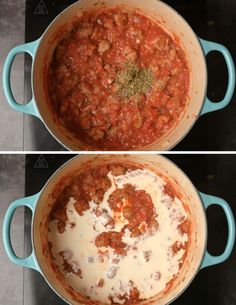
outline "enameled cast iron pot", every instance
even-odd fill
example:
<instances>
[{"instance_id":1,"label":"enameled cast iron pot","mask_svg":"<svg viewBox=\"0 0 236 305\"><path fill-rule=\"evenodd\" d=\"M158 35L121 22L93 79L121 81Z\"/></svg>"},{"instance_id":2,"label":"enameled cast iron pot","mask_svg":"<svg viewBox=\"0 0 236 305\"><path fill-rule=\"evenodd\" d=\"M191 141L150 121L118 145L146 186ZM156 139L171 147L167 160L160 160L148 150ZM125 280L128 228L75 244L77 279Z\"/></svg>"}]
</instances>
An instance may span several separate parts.
<instances>
[{"instance_id":1,"label":"enameled cast iron pot","mask_svg":"<svg viewBox=\"0 0 236 305\"><path fill-rule=\"evenodd\" d=\"M42 37L35 41L15 47L11 50L6 59L3 71L3 87L8 102L11 107L18 111L33 115L41 119L44 124L51 133L62 145L71 150L93 150L94 148L88 146L77 139L70 133L56 124L47 99L47 94L43 84L45 67L49 65L51 57L56 46L62 38L63 33L72 27L72 21L79 12L90 9L94 7L104 6L109 7L126 5L141 10L147 15L157 20L170 33L178 36L182 46L186 53L189 62L190 70L190 83L189 102L179 122L171 132L152 144L145 146L139 150L167 150L175 146L189 131L199 116L203 114L224 108L230 102L235 86L235 70L233 60L229 52L223 45L198 38L187 22L176 11L166 4L157 0L94 0L80 0L66 9L51 23L42 36ZM25 52L32 56L32 78L31 83L33 95L32 100L24 105L17 103L13 96L10 81L11 66L16 55ZM211 102L206 96L207 86L207 75L206 60L205 56L212 51L219 51L224 57L228 71L228 84L225 96L222 101L215 103Z\"/></svg>"},{"instance_id":2,"label":"enameled cast iron pot","mask_svg":"<svg viewBox=\"0 0 236 305\"><path fill-rule=\"evenodd\" d=\"M58 295L67 302L74 305L83 304L83 300L75 301L66 290L56 276L45 254L42 250L46 239L45 228L45 223L53 202L52 194L55 189L55 185L60 181L65 181L65 177L76 170L81 171L90 163L94 165L115 162L133 162L144 165L148 168L152 169L168 177L180 193L183 194L183 199L189 208L192 225L191 239L189 250L185 262L182 267L180 274L170 290L162 297L158 299L153 298L137 305L148 304L162 305L168 304L178 297L187 287L191 282L199 270L205 267L221 263L229 257L233 249L235 238L235 221L230 207L226 201L220 198L198 192L187 176L173 163L164 157L157 155L85 155L81 156L77 156L63 165L48 181L42 190L38 193L32 196L16 200L10 205L6 213L3 224L3 239L5 249L10 260L19 265L37 270L42 274L47 282ZM26 206L31 209L33 214L32 221L32 235L31 233L33 251L27 258L20 258L15 255L11 242L10 235L11 220L15 211L19 206ZM213 256L207 252L207 230L206 209L211 205L217 205L223 208L228 224L228 238L225 250L221 256Z\"/></svg>"}]
</instances>

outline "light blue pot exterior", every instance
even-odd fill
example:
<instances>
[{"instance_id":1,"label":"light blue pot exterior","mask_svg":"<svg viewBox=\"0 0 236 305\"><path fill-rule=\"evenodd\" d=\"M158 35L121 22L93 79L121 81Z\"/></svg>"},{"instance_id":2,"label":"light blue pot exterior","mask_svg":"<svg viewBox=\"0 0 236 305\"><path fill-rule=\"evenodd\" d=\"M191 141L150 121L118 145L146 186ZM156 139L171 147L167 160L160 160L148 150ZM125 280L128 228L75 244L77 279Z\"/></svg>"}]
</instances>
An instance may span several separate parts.
<instances>
[{"instance_id":1,"label":"light blue pot exterior","mask_svg":"<svg viewBox=\"0 0 236 305\"><path fill-rule=\"evenodd\" d=\"M219 264L227 260L231 254L235 243L235 221L234 216L230 207L228 203L223 199L222 198L211 195L206 194L199 192L203 205L206 211L209 206L214 205L220 206L223 210L225 214L228 226L228 237L225 249L222 255L216 256L210 255L206 248L204 259L203 257L203 260L200 269L210 266Z\"/></svg>"},{"instance_id":2,"label":"light blue pot exterior","mask_svg":"<svg viewBox=\"0 0 236 305\"><path fill-rule=\"evenodd\" d=\"M232 98L234 92L235 86L235 68L233 59L229 51L226 47L221 44L209 41L202 39L198 38L202 46L205 55L213 51L217 51L221 53L223 56L225 60L227 66L228 74L228 81L226 93L224 97L221 101L217 102L212 102L207 96L205 99L201 113L201 115L218 110L219 110L227 106L230 102Z\"/></svg>"},{"instance_id":3,"label":"light blue pot exterior","mask_svg":"<svg viewBox=\"0 0 236 305\"><path fill-rule=\"evenodd\" d=\"M32 96L32 100L25 104L19 104L15 99L11 88L10 79L12 65L15 58L18 54L24 53L28 53L32 58L32 74L33 76L33 71L35 55L37 51L41 38L32 42L20 45L13 48L8 54L4 64L3 71L3 90L5 94L8 103L13 109L24 113L33 115L41 119L36 103L34 96L33 94Z\"/></svg>"},{"instance_id":4,"label":"light blue pot exterior","mask_svg":"<svg viewBox=\"0 0 236 305\"><path fill-rule=\"evenodd\" d=\"M31 209L32 213L32 225L34 220L34 215L38 200L42 191L32 196L19 199L11 203L5 215L3 223L3 241L4 247L8 256L11 261L20 266L29 268L37 270L41 273L36 257L35 253L34 246L32 252L27 258L21 258L17 257L13 249L10 236L10 231L11 223L14 213L17 208L21 206L25 206ZM226 247L222 255L216 256L212 256L205 248L205 254L202 261L200 269L221 263L227 260L231 254L234 246L235 240L235 223L234 216L230 207L228 203L224 199L214 196L206 194L199 192L200 197L205 210L212 205L216 205L220 206L223 210L225 214L228 225L228 235ZM33 237L31 232L31 237L33 242Z\"/></svg>"},{"instance_id":5,"label":"light blue pot exterior","mask_svg":"<svg viewBox=\"0 0 236 305\"><path fill-rule=\"evenodd\" d=\"M32 252L28 257L22 258L17 257L13 249L11 241L10 232L11 224L13 216L15 211L18 207L25 206L29 208L32 212L32 224L34 220L34 216L36 205L37 207L38 198L40 197L41 191L40 192L32 196L27 197L15 200L16 201L12 202L8 208L3 221L3 226L2 230L3 234L3 244L6 251L7 255L12 262L23 267L30 268L38 271L41 272L35 255L35 251L33 245L32 246ZM33 240L32 231L31 229L31 240Z\"/></svg>"},{"instance_id":6,"label":"light blue pot exterior","mask_svg":"<svg viewBox=\"0 0 236 305\"><path fill-rule=\"evenodd\" d=\"M12 108L18 111L36 116L42 120L39 112L33 95L32 99L28 103L24 105L17 103L13 95L10 83L10 76L11 72L12 64L16 56L21 53L28 53L32 58L32 73L33 71L34 63L34 59L37 52L38 47L43 36L41 38L32 42L20 45L13 48L8 54L4 64L3 71L3 88L7 101ZM201 45L205 55L212 51L217 51L221 53L224 57L227 66L228 74L228 83L226 92L225 96L221 101L216 103L212 102L206 97L202 108L201 115L221 109L227 106L230 102L232 98L234 92L235 86L235 68L233 59L229 51L226 47L221 44L209 41L199 38L199 41Z\"/></svg>"}]
</instances>

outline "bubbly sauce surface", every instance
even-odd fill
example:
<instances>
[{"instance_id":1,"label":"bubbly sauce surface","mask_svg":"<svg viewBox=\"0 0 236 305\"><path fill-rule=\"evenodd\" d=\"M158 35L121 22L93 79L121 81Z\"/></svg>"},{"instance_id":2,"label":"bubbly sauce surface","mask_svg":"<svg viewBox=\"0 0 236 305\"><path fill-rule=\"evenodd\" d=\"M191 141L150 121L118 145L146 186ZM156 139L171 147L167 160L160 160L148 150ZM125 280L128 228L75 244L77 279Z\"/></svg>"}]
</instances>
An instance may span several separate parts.
<instances>
[{"instance_id":1,"label":"bubbly sauce surface","mask_svg":"<svg viewBox=\"0 0 236 305\"><path fill-rule=\"evenodd\" d=\"M77 291L93 300L108 303L114 303L127 304L152 297L166 290L176 278L184 261L188 248L190 229L189 218L183 204L176 194L169 181L149 170L132 166L130 168L121 164L116 164L97 168L79 175L59 196L51 213L50 218L48 237L51 244L51 253L59 272L63 275L66 281Z\"/></svg>"}]
</instances>

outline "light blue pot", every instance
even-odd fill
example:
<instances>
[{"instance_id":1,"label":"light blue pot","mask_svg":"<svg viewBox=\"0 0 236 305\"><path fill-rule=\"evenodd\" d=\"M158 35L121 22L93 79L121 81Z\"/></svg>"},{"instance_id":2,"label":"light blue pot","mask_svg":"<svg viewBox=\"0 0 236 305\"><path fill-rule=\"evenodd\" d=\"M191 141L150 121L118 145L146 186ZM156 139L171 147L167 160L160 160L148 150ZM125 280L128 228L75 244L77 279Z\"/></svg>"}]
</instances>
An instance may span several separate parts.
<instances>
[{"instance_id":1,"label":"light blue pot","mask_svg":"<svg viewBox=\"0 0 236 305\"><path fill-rule=\"evenodd\" d=\"M3 227L3 239L4 247L9 258L13 262L23 267L34 269L41 272L39 267L37 261L34 250L32 252L28 257L24 258L20 258L15 255L11 242L10 236L10 232L11 222L15 211L18 207L25 206L31 209L34 217L36 205L42 191L32 196L22 198L18 199L11 203L8 209L4 218ZM223 210L225 214L228 225L228 237L226 247L222 255L217 256L213 256L206 250L200 269L221 263L227 260L231 254L234 246L235 238L235 223L233 214L231 209L228 203L222 198L211 195L205 194L199 191L199 194L202 200L202 203L205 209L212 205L220 206Z\"/></svg>"},{"instance_id":2,"label":"light blue pot","mask_svg":"<svg viewBox=\"0 0 236 305\"><path fill-rule=\"evenodd\" d=\"M33 115L43 120L39 113L35 99L34 100L34 96L31 101L24 105L18 103L15 99L12 92L10 81L10 77L12 64L17 54L26 53L32 56L33 64L41 38L35 41L14 47L9 53L5 61L3 72L3 87L6 98L9 105L14 109L21 112ZM206 97L200 115L219 110L225 108L230 102L234 92L235 86L235 68L233 59L229 51L226 47L221 44L198 38L200 43L203 49L205 55L213 51L217 51L221 53L225 60L227 66L228 74L228 80L227 89L224 97L221 101L217 102L213 102Z\"/></svg>"},{"instance_id":3,"label":"light blue pot","mask_svg":"<svg viewBox=\"0 0 236 305\"><path fill-rule=\"evenodd\" d=\"M183 40L185 33L190 43L185 49L189 56L192 73L197 75L192 79L197 79L199 76L204 77L204 82L198 90L194 90L191 94L190 102L183 116L173 132L170 133L166 138L146 147L141 150L156 150L163 151L174 147L187 134L194 124L199 116L211 112L224 108L228 105L232 97L235 86L235 69L232 57L226 47L217 43L199 39L185 20L173 9L163 2L154 0L143 1L127 0L120 0L121 4L133 5L153 15L155 11L161 14L165 18L170 18L165 22L173 28L173 32ZM71 22L81 9L87 9L92 7L96 4L97 0L87 1L77 1L61 13L50 25L46 30L40 39L30 43L23 44L12 49L7 56L3 69L3 88L8 104L14 109L18 111L36 116L43 122L49 131L62 145L71 150L93 150L93 148L77 142L72 134L68 135L74 139L69 140L65 133L59 131L49 114L51 111L48 106L42 93L37 93L43 85L43 69L42 65L49 60L47 52L56 48L58 32L67 26ZM16 55L21 53L27 53L31 55L32 59L32 100L24 105L19 104L14 97L11 89L10 78L12 64ZM220 52L223 56L227 65L228 75L228 83L225 95L223 99L216 103L212 102L206 95L207 87L207 76L205 55L213 51ZM194 110L189 111L191 103L195 103L194 98L194 94L198 91L202 91L197 102ZM198 60L202 68L198 71L192 68ZM112 5L112 1L105 0L106 5ZM183 126L180 126L182 121Z\"/></svg>"},{"instance_id":4,"label":"light blue pot","mask_svg":"<svg viewBox=\"0 0 236 305\"><path fill-rule=\"evenodd\" d=\"M186 289L200 269L210 266L216 265L227 260L231 254L235 243L235 220L231 209L229 205L224 199L214 196L198 192L186 175L173 163L163 156L157 155L132 155L128 156L116 155L112 156L106 155L84 155L75 157L63 165L49 180L40 192L32 196L19 199L11 203L4 218L3 225L3 242L5 250L10 260L16 264L24 267L34 269L41 273L53 290L69 303L68 299L61 293L59 293L55 285L49 280L46 272L42 270L42 257L40 262L40 257L39 252L41 251L38 245L37 237L41 240L41 233L37 233L39 228L37 224L41 223L43 217L40 213L45 210L45 204L48 204L48 198L57 183L62 181L63 177L69 173L73 172L81 167L81 165L87 162L107 162L114 162L114 158L118 162L137 162L141 164L149 164L153 167L156 163L158 170L165 174L167 173L176 180L186 194L186 198L191 198L188 206L197 211L195 217L201 218L195 221L198 225L196 235L199 240L196 247L194 245L194 251L199 254L194 253L190 260L192 264L195 260L194 267L190 266L190 276L182 290L176 294L175 299ZM32 213L32 252L27 258L21 258L17 257L13 249L11 241L10 232L11 223L15 210L21 206L25 206L31 209ZM207 223L205 210L212 205L220 206L224 211L228 226L228 235L225 249L221 255L217 256L211 255L207 250ZM196 251L197 247L201 250Z\"/></svg>"}]
</instances>

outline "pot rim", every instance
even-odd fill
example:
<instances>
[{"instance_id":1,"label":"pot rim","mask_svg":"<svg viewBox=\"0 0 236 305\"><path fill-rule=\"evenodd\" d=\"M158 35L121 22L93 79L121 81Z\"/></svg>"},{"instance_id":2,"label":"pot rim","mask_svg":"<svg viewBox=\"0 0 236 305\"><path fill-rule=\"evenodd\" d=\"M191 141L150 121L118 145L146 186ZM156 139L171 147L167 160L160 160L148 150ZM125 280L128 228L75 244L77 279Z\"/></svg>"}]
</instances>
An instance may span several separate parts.
<instances>
[{"instance_id":1,"label":"pot rim","mask_svg":"<svg viewBox=\"0 0 236 305\"><path fill-rule=\"evenodd\" d=\"M195 186L185 172L177 165L171 160L165 156L160 154L157 154L158 157L163 159L168 162L174 167L178 170L179 174L184 176L188 183L191 185L201 204L198 206L202 209L204 220L204 226L205 230L204 239L204 246L202 249L202 253L201 258L197 267L195 271L192 275L189 281L185 286L173 299L169 301L166 305L170 304L180 296L190 285L193 281L197 274L201 270L201 266L206 252L207 246L208 231L207 224L206 210L205 209L201 198L199 192ZM52 174L43 187L40 192L35 208L32 218L31 233L31 238L33 251L39 268L40 272L51 289L63 300L70 305L73 305L66 298L59 293L49 281L46 276L42 269L38 259L35 245L35 240L34 236L35 224L34 219L36 212L37 214L38 203L40 200L43 193L47 187L50 181L70 163L74 161L75 159L83 157L83 154L79 154L74 156L63 164ZM120 154L122 157L123 155L127 156L127 154ZM102 158L103 155L98 155ZM106 156L110 156L107 153ZM113 156L115 155L110 155Z\"/></svg>"},{"instance_id":2,"label":"pot rim","mask_svg":"<svg viewBox=\"0 0 236 305\"><path fill-rule=\"evenodd\" d=\"M180 143L186 136L191 130L200 116L203 108L205 99L207 95L207 90L208 80L207 69L206 58L201 44L197 35L190 25L182 15L178 13L175 9L161 0L155 0L162 4L162 5L167 7L172 13L178 16L182 20L185 25L192 33L196 40L198 45L200 46L202 58L204 66L204 70L206 78L205 86L204 91L204 96L201 102L201 106L193 119L191 124L187 130L171 145L167 147L164 151L169 151ZM57 15L47 27L39 38L40 40L35 53L35 59L37 56L38 50L39 50L44 37L47 32L61 16L65 14L66 11L70 10L73 6L77 6L81 0L79 0L74 3L70 5ZM44 120L40 110L38 108L36 99L34 99L36 105L42 121L49 132L63 147L69 151L76 151L65 144L53 133ZM31 77L32 96L35 97L34 82L34 74L35 68L34 61L33 61ZM91 146L86 144L86 147L90 149L81 151L101 151L101 149L96 149ZM135 149L130 151L145 151L145 147L153 144L154 142L145 146ZM146 151L156 151L150 149ZM189 99L188 103L192 102ZM174 127L172 130L176 129ZM82 0L85 1L87 0ZM103 150L106 151L108 150ZM121 150L116 150L119 151ZM131 150L126 150L129 151Z\"/></svg>"}]
</instances>

